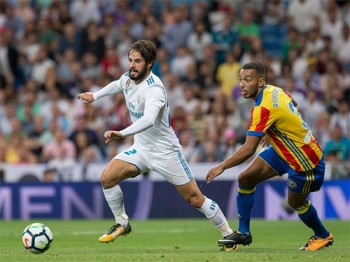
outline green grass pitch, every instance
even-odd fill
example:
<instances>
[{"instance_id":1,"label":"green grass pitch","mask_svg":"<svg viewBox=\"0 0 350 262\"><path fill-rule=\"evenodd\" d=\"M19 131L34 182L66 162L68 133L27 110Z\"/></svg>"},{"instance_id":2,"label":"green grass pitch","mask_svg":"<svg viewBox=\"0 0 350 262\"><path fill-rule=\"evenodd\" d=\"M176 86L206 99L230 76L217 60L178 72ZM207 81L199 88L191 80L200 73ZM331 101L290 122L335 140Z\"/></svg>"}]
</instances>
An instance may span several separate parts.
<instances>
[{"instance_id":1,"label":"green grass pitch","mask_svg":"<svg viewBox=\"0 0 350 262\"><path fill-rule=\"evenodd\" d=\"M332 220L324 221L325 225L330 229L335 238L335 242L331 247L315 252L300 251L299 247L303 245L311 235L311 230L307 228L299 221L275 221L253 220L251 225L253 237L253 243L249 246L240 247L239 251L233 252L222 252L217 245L217 240L221 238L219 231L206 219L179 219L136 221L130 220L133 230L130 236L117 238L113 243L103 244L97 241L98 237L106 231L112 224L113 220L53 220L37 219L32 221L0 221L0 261L67 261L71 262L80 261L108 262L113 261L165 261L187 262L198 261L209 262L226 261L350 261L350 221L340 221ZM24 228L32 222L42 222L49 226L53 233L54 239L51 247L46 253L37 255L27 252L24 248L21 241L21 234ZM230 224L235 230L238 221L230 220Z\"/></svg>"}]
</instances>

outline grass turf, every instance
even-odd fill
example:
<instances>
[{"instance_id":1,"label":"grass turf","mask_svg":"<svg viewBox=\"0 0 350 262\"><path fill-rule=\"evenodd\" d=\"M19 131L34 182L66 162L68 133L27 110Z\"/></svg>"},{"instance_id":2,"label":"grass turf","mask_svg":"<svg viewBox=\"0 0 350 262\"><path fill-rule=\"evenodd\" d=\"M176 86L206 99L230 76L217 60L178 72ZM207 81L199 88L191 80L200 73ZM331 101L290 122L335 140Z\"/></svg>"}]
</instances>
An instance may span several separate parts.
<instances>
[{"instance_id":1,"label":"grass turf","mask_svg":"<svg viewBox=\"0 0 350 262\"><path fill-rule=\"evenodd\" d=\"M350 221L338 221L334 220L324 221L327 228L331 231L335 238L335 243L331 247L315 252L302 251L298 250L308 239L312 235L311 230L307 228L299 221L273 221L253 220L251 225L253 237L253 243L249 246L240 247L239 251L233 252L222 252L216 244L221 235L207 219L172 219L164 220L130 221L133 228L130 237L120 237L112 243L104 244L97 242L98 237L108 229L114 221L108 220L52 220L38 219L34 221L0 221L0 261L67 261L71 262L78 261L126 261L174 261L178 262L191 261L277 261L350 261ZM54 239L51 247L46 253L37 255L27 252L21 242L21 234L23 229L32 222L43 222L53 231ZM230 223L235 230L237 225L236 221L231 220Z\"/></svg>"}]
</instances>

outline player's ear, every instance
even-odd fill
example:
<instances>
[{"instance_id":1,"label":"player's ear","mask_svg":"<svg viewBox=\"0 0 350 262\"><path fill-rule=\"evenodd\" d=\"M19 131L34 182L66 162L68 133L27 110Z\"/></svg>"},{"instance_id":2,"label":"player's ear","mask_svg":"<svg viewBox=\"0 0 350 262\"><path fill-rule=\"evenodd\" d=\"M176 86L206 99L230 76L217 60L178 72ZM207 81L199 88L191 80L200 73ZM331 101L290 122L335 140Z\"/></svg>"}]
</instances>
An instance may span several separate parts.
<instances>
[{"instance_id":1,"label":"player's ear","mask_svg":"<svg viewBox=\"0 0 350 262\"><path fill-rule=\"evenodd\" d=\"M260 88L264 87L265 83L265 79L264 78L260 78L258 83L259 87Z\"/></svg>"}]
</instances>

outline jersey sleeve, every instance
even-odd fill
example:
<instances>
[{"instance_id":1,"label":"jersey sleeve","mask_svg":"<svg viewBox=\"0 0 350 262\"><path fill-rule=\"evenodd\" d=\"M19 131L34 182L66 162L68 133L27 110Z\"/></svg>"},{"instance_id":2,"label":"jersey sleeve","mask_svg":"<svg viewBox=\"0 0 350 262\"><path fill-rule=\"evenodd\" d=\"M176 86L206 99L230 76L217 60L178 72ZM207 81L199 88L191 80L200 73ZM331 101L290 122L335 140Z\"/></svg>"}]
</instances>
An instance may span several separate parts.
<instances>
[{"instance_id":1,"label":"jersey sleeve","mask_svg":"<svg viewBox=\"0 0 350 262\"><path fill-rule=\"evenodd\" d=\"M256 106L252 108L250 124L248 131L246 135L263 137L265 134L268 128L273 124L274 120L270 110L268 108L261 106Z\"/></svg>"},{"instance_id":2,"label":"jersey sleeve","mask_svg":"<svg viewBox=\"0 0 350 262\"><path fill-rule=\"evenodd\" d=\"M125 80L122 76L121 78L108 84L104 87L98 91L93 94L94 99L96 100L101 98L107 96L122 92L122 84Z\"/></svg>"},{"instance_id":3,"label":"jersey sleeve","mask_svg":"<svg viewBox=\"0 0 350 262\"><path fill-rule=\"evenodd\" d=\"M148 105L154 105L160 108L161 108L164 106L166 99L165 92L163 88L159 86L156 85L151 88L145 91L144 96L145 94L145 111Z\"/></svg>"}]
</instances>

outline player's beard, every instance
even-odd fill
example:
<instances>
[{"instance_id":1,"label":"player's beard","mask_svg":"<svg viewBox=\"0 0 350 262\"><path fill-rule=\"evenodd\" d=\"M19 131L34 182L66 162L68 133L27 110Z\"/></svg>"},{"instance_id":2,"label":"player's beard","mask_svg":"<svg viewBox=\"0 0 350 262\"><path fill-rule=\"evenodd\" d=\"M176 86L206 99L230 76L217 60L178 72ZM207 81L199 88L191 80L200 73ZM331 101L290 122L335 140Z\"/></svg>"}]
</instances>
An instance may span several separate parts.
<instances>
[{"instance_id":1,"label":"player's beard","mask_svg":"<svg viewBox=\"0 0 350 262\"><path fill-rule=\"evenodd\" d=\"M143 70L139 72L140 71L133 71L131 68L129 71L129 75L130 79L134 81L138 81L144 79L145 75L146 77L147 71L147 66L146 66L142 69ZM132 77L131 74L133 72L138 72L138 74L137 76Z\"/></svg>"}]
</instances>

